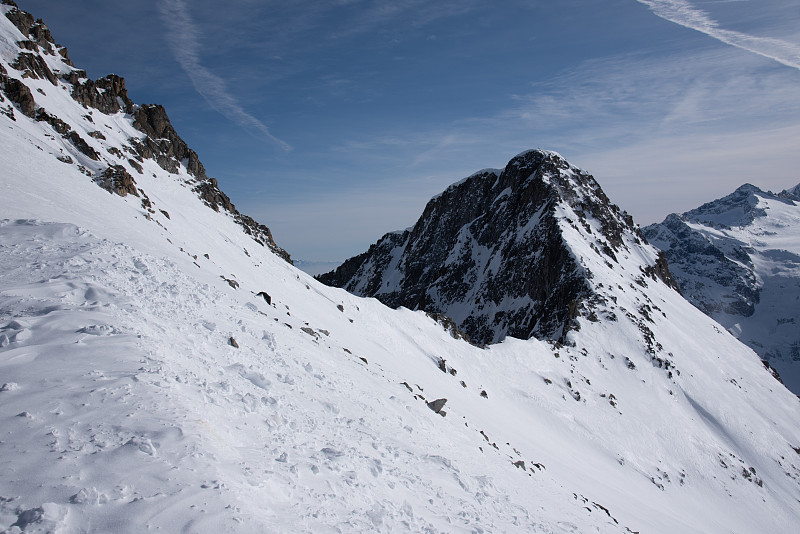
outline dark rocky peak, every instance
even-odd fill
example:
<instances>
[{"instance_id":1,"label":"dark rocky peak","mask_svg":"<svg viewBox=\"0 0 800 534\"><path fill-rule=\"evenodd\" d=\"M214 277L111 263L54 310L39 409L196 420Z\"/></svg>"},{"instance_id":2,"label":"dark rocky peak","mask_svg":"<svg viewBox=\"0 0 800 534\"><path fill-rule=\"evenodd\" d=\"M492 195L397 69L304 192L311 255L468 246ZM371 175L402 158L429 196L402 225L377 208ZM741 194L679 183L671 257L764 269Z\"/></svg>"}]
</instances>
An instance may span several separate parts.
<instances>
[{"instance_id":1,"label":"dark rocky peak","mask_svg":"<svg viewBox=\"0 0 800 534\"><path fill-rule=\"evenodd\" d=\"M556 153L532 149L513 158L503 170L483 170L451 186L430 201L416 224L409 230L387 234L364 253L348 260L334 271L317 277L324 283L346 289L358 295L375 297L390 306L417 309L450 317L470 338L481 344L496 343L505 337L563 339L576 324L575 318L582 313L591 313L589 302L599 302L591 281L591 273L576 252L574 239L591 242L592 251L609 270L629 245L644 246L640 232L630 217L611 203L591 175L574 167ZM674 285L663 257L653 265L643 265L638 275L661 277ZM575 229L571 237L566 237L564 227Z\"/></svg>"}]
</instances>

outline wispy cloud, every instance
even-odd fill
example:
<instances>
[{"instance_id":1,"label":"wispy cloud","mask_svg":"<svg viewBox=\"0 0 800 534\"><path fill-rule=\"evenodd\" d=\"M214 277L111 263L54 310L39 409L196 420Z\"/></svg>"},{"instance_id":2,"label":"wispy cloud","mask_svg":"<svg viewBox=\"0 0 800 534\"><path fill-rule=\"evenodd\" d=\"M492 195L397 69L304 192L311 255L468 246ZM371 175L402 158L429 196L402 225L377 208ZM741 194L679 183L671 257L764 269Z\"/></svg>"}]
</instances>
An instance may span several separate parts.
<instances>
[{"instance_id":1,"label":"wispy cloud","mask_svg":"<svg viewBox=\"0 0 800 534\"><path fill-rule=\"evenodd\" d=\"M368 136L336 146L337 157L380 168L387 183L406 183L410 175L421 178L411 189L426 194L437 192L456 180L486 166L500 167L517 152L536 147L554 149L595 175L611 198L644 224L660 220L670 212L687 210L707 200L726 194L747 181L776 191L796 184L800 159L795 150L799 137L800 102L796 97L797 72L779 68L729 48L715 49L660 55L645 51L586 61L551 78L532 84L530 93L512 95L505 108L491 115L470 117L426 129L394 129L391 136ZM368 227L392 229L377 217ZM392 204L391 194L386 192L381 205ZM355 205L349 207L365 217L371 216ZM403 211L409 222L416 216L410 211Z\"/></svg>"},{"instance_id":2,"label":"wispy cloud","mask_svg":"<svg viewBox=\"0 0 800 534\"><path fill-rule=\"evenodd\" d=\"M473 0L466 0L430 2L426 0L371 0L363 2L348 2L354 6L358 6L358 10L348 22L347 26L333 35L338 38L355 34L373 31L377 28L402 21L406 24L417 28L422 27L440 19L454 17L468 12L476 8L480 3Z\"/></svg>"},{"instance_id":3,"label":"wispy cloud","mask_svg":"<svg viewBox=\"0 0 800 534\"><path fill-rule=\"evenodd\" d=\"M701 32L722 42L763 56L800 71L800 46L791 42L774 38L756 36L741 32L724 29L704 11L695 7L688 0L636 0L642 4L647 5L653 13L660 17L685 27Z\"/></svg>"},{"instance_id":4,"label":"wispy cloud","mask_svg":"<svg viewBox=\"0 0 800 534\"><path fill-rule=\"evenodd\" d=\"M178 62L192 81L195 88L211 107L238 125L262 135L287 151L292 149L289 144L273 135L264 123L244 110L229 90L224 79L215 74L202 65L200 58L200 45L198 39L199 32L189 12L185 0L163 0L158 7L163 19L171 30L167 35L167 39Z\"/></svg>"}]
</instances>

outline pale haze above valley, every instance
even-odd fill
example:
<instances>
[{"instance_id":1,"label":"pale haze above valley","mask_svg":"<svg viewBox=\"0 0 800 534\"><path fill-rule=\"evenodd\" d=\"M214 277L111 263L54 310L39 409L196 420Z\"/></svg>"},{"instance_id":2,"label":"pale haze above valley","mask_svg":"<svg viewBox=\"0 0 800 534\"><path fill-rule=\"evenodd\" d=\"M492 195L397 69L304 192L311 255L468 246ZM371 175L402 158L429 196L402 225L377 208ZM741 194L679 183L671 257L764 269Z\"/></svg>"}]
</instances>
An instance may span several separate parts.
<instances>
[{"instance_id":1,"label":"pale haze above valley","mask_svg":"<svg viewBox=\"0 0 800 534\"><path fill-rule=\"evenodd\" d=\"M411 226L428 200L448 185L485 167L502 167L516 153L535 147L554 150L594 175L611 198L643 225L660 221L669 213L686 211L749 182L765 190L781 191L800 182L800 11L796 3L776 0L706 1L664 0L454 2L394 1L284 2L236 0L227 3L178 0L70 3L26 0L19 5L42 19L93 79L112 71L126 78L134 102L164 104L176 128L241 210L270 225L277 241L297 259L339 261L362 251L385 232Z\"/></svg>"}]
</instances>

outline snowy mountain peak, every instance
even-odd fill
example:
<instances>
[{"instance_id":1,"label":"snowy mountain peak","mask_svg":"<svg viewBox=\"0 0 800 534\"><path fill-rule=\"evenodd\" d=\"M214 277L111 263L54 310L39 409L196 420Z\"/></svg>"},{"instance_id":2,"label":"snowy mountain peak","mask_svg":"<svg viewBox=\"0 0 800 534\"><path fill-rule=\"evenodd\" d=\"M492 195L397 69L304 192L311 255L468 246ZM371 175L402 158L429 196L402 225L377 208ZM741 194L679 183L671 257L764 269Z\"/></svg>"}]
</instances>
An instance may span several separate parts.
<instances>
[{"instance_id":1,"label":"snowy mountain peak","mask_svg":"<svg viewBox=\"0 0 800 534\"><path fill-rule=\"evenodd\" d=\"M776 194L764 191L750 184L745 184L729 195L682 214L671 214L662 223L649 226L643 230L649 241L664 251L683 294L697 307L718 321L778 370L789 388L800 395L800 338L797 327L800 322L800 241L797 237L797 229L800 225L799 186Z\"/></svg>"},{"instance_id":2,"label":"snowy mountain peak","mask_svg":"<svg viewBox=\"0 0 800 534\"><path fill-rule=\"evenodd\" d=\"M65 164L74 166L101 187L135 204L150 219L164 227L161 217L169 220L165 213L175 213L176 209L161 203L155 188L144 185L147 173L154 178L165 174L185 187L191 188L200 200L215 211L227 213L256 242L288 261L290 255L276 244L269 229L238 211L230 199L220 190L217 180L208 177L199 157L175 131L164 108L158 105L137 105L129 98L124 78L111 74L96 80L89 79L85 71L75 68L69 58L66 48L56 44L44 23L18 8L14 2L6 1L0 8L0 66L0 111L11 120L33 119L41 134L52 137L55 133L58 147L51 155ZM145 172L145 161L155 162L156 168Z\"/></svg>"},{"instance_id":3,"label":"snowy mountain peak","mask_svg":"<svg viewBox=\"0 0 800 534\"><path fill-rule=\"evenodd\" d=\"M454 184L429 202L415 226L402 234L389 233L365 253L347 261L336 270L319 277L324 283L345 288L359 295L375 297L394 308L400 306L448 315L473 339L481 343L495 343L509 336L525 339L532 337L565 340L569 331L577 327L576 316L595 316L600 302L610 302L600 295L605 291L601 274L630 270L634 278L646 275L671 280L665 263L654 249L645 244L631 218L610 202L593 176L571 165L557 153L530 149L511 159L503 171L484 170Z\"/></svg>"},{"instance_id":4,"label":"snowy mountain peak","mask_svg":"<svg viewBox=\"0 0 800 534\"><path fill-rule=\"evenodd\" d=\"M779 196L796 202L800 202L800 183L798 185L792 188L782 191Z\"/></svg>"},{"instance_id":5,"label":"snowy mountain peak","mask_svg":"<svg viewBox=\"0 0 800 534\"><path fill-rule=\"evenodd\" d=\"M765 201L779 201L791 203L796 195L798 189L786 190L778 194L766 192L751 184L743 184L732 193L724 197L705 204L697 208L684 213L683 217L687 220L699 223L725 228L742 227L753 223L756 218L767 216Z\"/></svg>"}]
</instances>

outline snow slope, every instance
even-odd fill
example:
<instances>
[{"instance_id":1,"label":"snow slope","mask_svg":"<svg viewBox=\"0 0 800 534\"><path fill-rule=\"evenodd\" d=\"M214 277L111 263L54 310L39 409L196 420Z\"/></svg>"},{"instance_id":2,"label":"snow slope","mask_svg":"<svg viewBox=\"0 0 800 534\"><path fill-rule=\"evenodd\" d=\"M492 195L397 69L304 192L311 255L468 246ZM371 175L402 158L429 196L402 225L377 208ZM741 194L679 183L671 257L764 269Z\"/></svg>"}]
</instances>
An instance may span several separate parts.
<instances>
[{"instance_id":1,"label":"snow slope","mask_svg":"<svg viewBox=\"0 0 800 534\"><path fill-rule=\"evenodd\" d=\"M749 346L778 371L789 389L800 395L800 232L800 186L775 194L747 184L727 196L680 215L670 215L663 223L651 225L644 230L649 241L666 252L672 270L686 298L725 327L741 341Z\"/></svg>"},{"instance_id":2,"label":"snow slope","mask_svg":"<svg viewBox=\"0 0 800 534\"><path fill-rule=\"evenodd\" d=\"M622 269L608 271L594 264L590 248L578 249L604 288L619 284L605 314L617 313L617 321L578 319L581 329L568 333L567 344L511 339L483 350L456 338L422 312L398 310L321 285L248 235L229 212L213 210L199 198L184 162L175 174L144 157L142 174L129 170L156 209L149 211L136 196L111 194L93 182L104 163L88 159L44 122L26 117L5 98L14 113L0 115L0 529L15 532L383 532L795 532L800 521L800 403L763 368L756 355L659 281L646 278L647 294L630 277L640 260L620 258ZM67 81L43 87L47 100L34 90L41 81L21 77L6 54L18 36L0 15L1 62L9 76L32 85L38 104L55 116L78 121L88 111L71 99ZM123 111L110 115L93 110L93 122L107 139L86 139L107 159L142 134ZM639 309L652 310L643 325ZM662 346L648 343L648 330Z\"/></svg>"}]
</instances>

